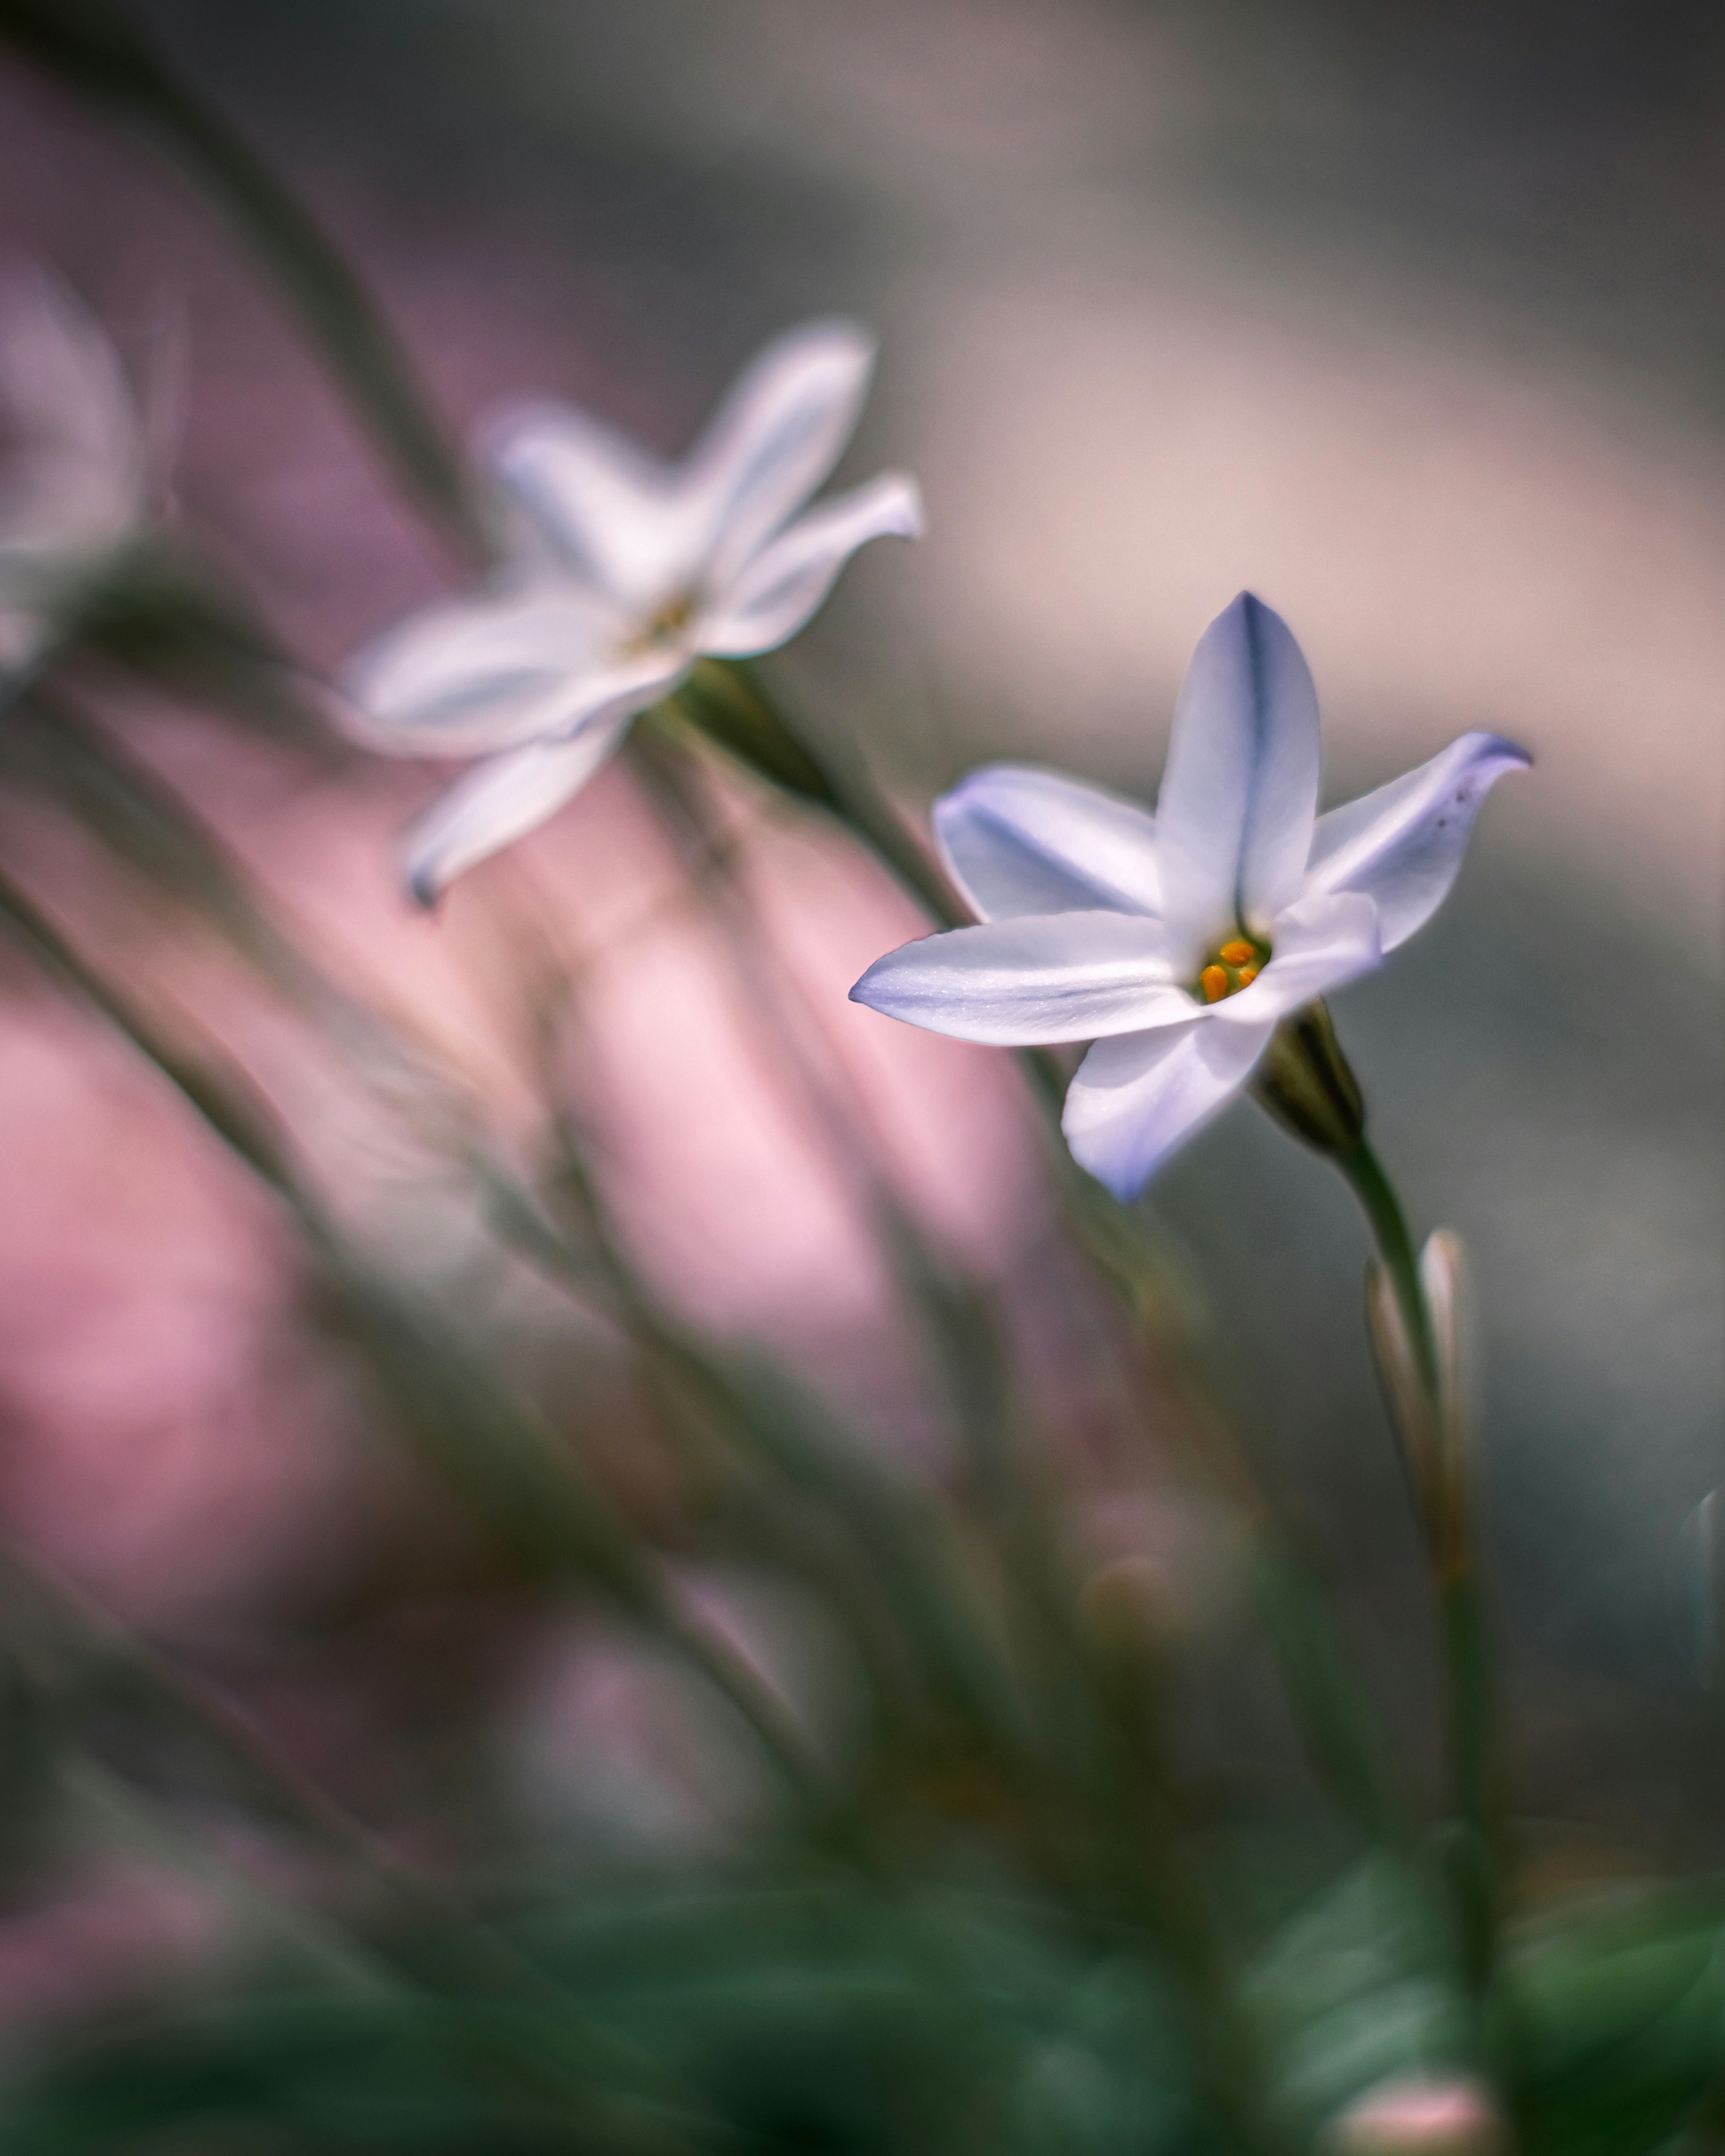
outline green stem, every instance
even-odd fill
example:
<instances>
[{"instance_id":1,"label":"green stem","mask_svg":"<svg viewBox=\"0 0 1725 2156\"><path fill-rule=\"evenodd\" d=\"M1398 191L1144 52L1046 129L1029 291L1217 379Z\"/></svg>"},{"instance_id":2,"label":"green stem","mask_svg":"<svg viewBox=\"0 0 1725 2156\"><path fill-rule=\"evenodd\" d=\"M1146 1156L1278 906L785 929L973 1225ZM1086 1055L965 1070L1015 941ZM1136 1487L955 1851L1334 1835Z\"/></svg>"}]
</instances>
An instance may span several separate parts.
<instances>
[{"instance_id":1,"label":"green stem","mask_svg":"<svg viewBox=\"0 0 1725 2156\"><path fill-rule=\"evenodd\" d=\"M1454 1375L1444 1368L1412 1240L1399 1198L1375 1153L1363 1139L1331 1155L1361 1202L1397 1301L1424 1394L1430 1444L1409 1448L1426 1455L1410 1460L1429 1553L1444 1691L1452 1820L1448 1857L1466 1983L1476 2000L1489 1989L1495 1960L1499 1892L1496 1876L1498 1831L1493 1699L1488 1631L1478 1589L1471 1527L1468 1465L1456 1402L1448 1397Z\"/></svg>"},{"instance_id":2,"label":"green stem","mask_svg":"<svg viewBox=\"0 0 1725 2156\"><path fill-rule=\"evenodd\" d=\"M942 928L970 925L970 916L886 796L878 788L859 755L812 747L806 731L792 724L754 668L740 661L701 659L673 701L676 709L700 730L781 789L822 808L847 827Z\"/></svg>"},{"instance_id":3,"label":"green stem","mask_svg":"<svg viewBox=\"0 0 1725 2156\"><path fill-rule=\"evenodd\" d=\"M487 1383L434 1317L408 1295L362 1266L295 1172L268 1106L238 1070L218 1066L207 1050L193 1057L167 1040L77 952L22 889L0 874L0 921L47 973L95 1009L182 1096L283 1204L388 1397L437 1466L464 1496L480 1503L492 1535L521 1562L547 1576L574 1573L602 1587L623 1612L701 1675L742 1717L820 1836L852 1831L829 1778L769 1688L726 1643L680 1613L581 1466L526 1410Z\"/></svg>"},{"instance_id":4,"label":"green stem","mask_svg":"<svg viewBox=\"0 0 1725 2156\"><path fill-rule=\"evenodd\" d=\"M1404 1324L1417 1361L1424 1385L1435 1410L1439 1383L1437 1354L1430 1319L1420 1281L1416 1252L1400 1202L1379 1160L1363 1137L1349 1149L1332 1155L1364 1210L1382 1260L1391 1281Z\"/></svg>"},{"instance_id":5,"label":"green stem","mask_svg":"<svg viewBox=\"0 0 1725 2156\"><path fill-rule=\"evenodd\" d=\"M973 916L856 754L818 752L786 716L752 666L739 661L701 660L668 706L781 790L815 805L836 819L942 930L973 926ZM1039 1108L1050 1127L1056 1169L1072 1192L1089 1180L1070 1161L1060 1127L1068 1075L1051 1050L1028 1048L1018 1055Z\"/></svg>"},{"instance_id":6,"label":"green stem","mask_svg":"<svg viewBox=\"0 0 1725 2156\"><path fill-rule=\"evenodd\" d=\"M221 213L274 280L358 417L406 488L463 550L482 561L493 551L487 524L460 455L420 382L408 353L340 249L242 133L190 85L116 0L0 0L0 38L57 80L110 110L179 167Z\"/></svg>"}]
</instances>

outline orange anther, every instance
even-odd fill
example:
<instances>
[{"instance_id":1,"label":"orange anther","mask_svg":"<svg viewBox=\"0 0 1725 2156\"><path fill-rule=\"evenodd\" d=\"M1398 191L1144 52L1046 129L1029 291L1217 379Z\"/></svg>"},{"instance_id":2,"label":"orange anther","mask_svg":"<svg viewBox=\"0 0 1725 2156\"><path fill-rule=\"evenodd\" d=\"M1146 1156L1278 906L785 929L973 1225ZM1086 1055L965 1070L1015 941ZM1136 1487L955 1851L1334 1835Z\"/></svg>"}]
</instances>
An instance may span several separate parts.
<instances>
[{"instance_id":1,"label":"orange anther","mask_svg":"<svg viewBox=\"0 0 1725 2156\"><path fill-rule=\"evenodd\" d=\"M1208 1002L1214 1003L1224 998L1230 992L1228 975L1221 966L1213 964L1204 969L1199 979Z\"/></svg>"},{"instance_id":2,"label":"orange anther","mask_svg":"<svg viewBox=\"0 0 1725 2156\"><path fill-rule=\"evenodd\" d=\"M1258 976L1261 969L1255 964L1240 966L1238 973L1239 986L1243 988L1250 985Z\"/></svg>"},{"instance_id":3,"label":"orange anther","mask_svg":"<svg viewBox=\"0 0 1725 2156\"><path fill-rule=\"evenodd\" d=\"M1255 946L1242 939L1236 939L1221 947L1219 956L1227 966L1240 968L1253 963L1256 956Z\"/></svg>"}]
</instances>

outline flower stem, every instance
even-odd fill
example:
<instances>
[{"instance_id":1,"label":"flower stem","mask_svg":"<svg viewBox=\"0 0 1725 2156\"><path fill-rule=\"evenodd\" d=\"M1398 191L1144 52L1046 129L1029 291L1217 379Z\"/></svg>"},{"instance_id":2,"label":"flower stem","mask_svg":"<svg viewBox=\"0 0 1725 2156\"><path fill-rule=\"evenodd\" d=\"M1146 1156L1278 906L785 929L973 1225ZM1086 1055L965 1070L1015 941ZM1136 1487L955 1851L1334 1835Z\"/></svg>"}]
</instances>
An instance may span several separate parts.
<instances>
[{"instance_id":1,"label":"flower stem","mask_svg":"<svg viewBox=\"0 0 1725 2156\"><path fill-rule=\"evenodd\" d=\"M1495 1959L1498 1904L1496 1852L1499 1839L1494 1705L1489 1639L1476 1573L1468 1461L1452 1356L1443 1353L1402 1205L1380 1162L1364 1138L1332 1155L1365 1211L1397 1308L1420 1394L1420 1428L1400 1430L1427 1545L1443 1681L1452 1817L1445 1855L1458 1926L1464 1976L1476 2001L1489 1989Z\"/></svg>"},{"instance_id":2,"label":"flower stem","mask_svg":"<svg viewBox=\"0 0 1725 2156\"><path fill-rule=\"evenodd\" d=\"M840 823L942 930L970 927L974 918L856 754L819 751L788 721L754 668L742 661L703 659L669 703L695 726L783 792L819 807ZM1068 1076L1052 1050L1030 1047L1018 1054L1040 1111L1051 1129L1056 1172L1065 1176L1071 1165L1059 1130ZM1072 1168L1068 1187L1089 1183L1081 1172Z\"/></svg>"},{"instance_id":3,"label":"flower stem","mask_svg":"<svg viewBox=\"0 0 1725 2156\"><path fill-rule=\"evenodd\" d=\"M1369 1144L1362 1137L1351 1147L1332 1156L1362 1205L1393 1288L1399 1312L1428 1394L1435 1400L1439 1383L1435 1345L1429 1312L1420 1278L1418 1260L1402 1206L1384 1169Z\"/></svg>"},{"instance_id":4,"label":"flower stem","mask_svg":"<svg viewBox=\"0 0 1725 2156\"><path fill-rule=\"evenodd\" d=\"M191 1052L166 1034L79 953L22 889L0 873L0 925L49 976L97 1013L173 1088L281 1204L297 1229L344 1332L368 1363L383 1395L426 1458L478 1512L501 1551L532 1578L578 1580L599 1588L624 1616L700 1676L734 1709L794 1799L818 1841L848 1849L858 1841L853 1809L769 1686L723 1638L684 1614L582 1462L526 1408L497 1386L418 1299L363 1263L297 1172L267 1101L208 1043Z\"/></svg>"},{"instance_id":5,"label":"flower stem","mask_svg":"<svg viewBox=\"0 0 1725 2156\"><path fill-rule=\"evenodd\" d=\"M492 552L492 536L462 458L420 382L406 349L340 248L243 134L184 79L146 32L116 0L0 0L0 40L115 117L178 167L222 216L275 282L356 414L404 487L459 549L482 561Z\"/></svg>"},{"instance_id":6,"label":"flower stem","mask_svg":"<svg viewBox=\"0 0 1725 2156\"><path fill-rule=\"evenodd\" d=\"M971 917L887 797L879 789L859 755L812 746L806 729L793 725L755 669L739 660L699 660L674 701L691 722L780 789L826 810L853 834L942 928L970 925Z\"/></svg>"}]
</instances>

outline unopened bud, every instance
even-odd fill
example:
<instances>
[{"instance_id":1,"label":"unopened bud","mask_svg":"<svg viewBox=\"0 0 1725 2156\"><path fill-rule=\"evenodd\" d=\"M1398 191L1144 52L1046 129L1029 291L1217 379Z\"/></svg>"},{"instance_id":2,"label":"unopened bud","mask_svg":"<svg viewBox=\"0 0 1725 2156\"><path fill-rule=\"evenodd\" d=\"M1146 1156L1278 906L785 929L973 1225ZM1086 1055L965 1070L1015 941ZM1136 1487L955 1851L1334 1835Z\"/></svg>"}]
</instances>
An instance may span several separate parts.
<instances>
[{"instance_id":1,"label":"unopened bud","mask_svg":"<svg viewBox=\"0 0 1725 2156\"><path fill-rule=\"evenodd\" d=\"M1470 1408L1472 1379L1471 1296L1465 1247L1454 1230L1440 1228L1428 1238L1420 1260L1420 1283L1430 1322L1441 1403L1451 1442L1460 1442L1459 1431Z\"/></svg>"},{"instance_id":2,"label":"unopened bud","mask_svg":"<svg viewBox=\"0 0 1725 2156\"><path fill-rule=\"evenodd\" d=\"M1717 1690L1725 1671L1725 1533L1722 1533L1722 1506L1718 1490L1708 1492L1686 1519L1679 1535L1679 1561L1672 1574L1674 1607L1684 1659L1697 1681L1707 1690Z\"/></svg>"},{"instance_id":3,"label":"unopened bud","mask_svg":"<svg viewBox=\"0 0 1725 2156\"><path fill-rule=\"evenodd\" d=\"M1458 2074L1402 2076L1382 2082L1358 2098L1332 2121L1325 2139L1329 2156L1506 2156L1510 2144L1506 2121L1489 2092L1472 2076Z\"/></svg>"},{"instance_id":4,"label":"unopened bud","mask_svg":"<svg viewBox=\"0 0 1725 2156\"><path fill-rule=\"evenodd\" d=\"M1420 1488L1429 1499L1440 1445L1436 1408L1390 1276L1381 1260L1375 1255L1368 1260L1366 1272L1366 1302L1368 1331L1393 1419Z\"/></svg>"},{"instance_id":5,"label":"unopened bud","mask_svg":"<svg viewBox=\"0 0 1725 2156\"><path fill-rule=\"evenodd\" d=\"M1453 1231L1440 1229L1429 1238L1418 1264L1418 1312L1423 1337L1417 1345L1389 1271L1376 1256L1367 1265L1367 1309L1368 1329L1392 1414L1420 1496L1428 1529L1445 1563L1466 1562L1467 1433L1471 1389L1469 1281L1464 1246Z\"/></svg>"},{"instance_id":6,"label":"unopened bud","mask_svg":"<svg viewBox=\"0 0 1725 2156\"><path fill-rule=\"evenodd\" d=\"M1350 1152L1362 1142L1365 1127L1365 1108L1360 1088L1338 1042L1326 1005L1318 1000L1301 1009L1278 1025L1253 1077L1250 1089L1260 1103L1295 1135L1320 1152L1337 1155Z\"/></svg>"}]
</instances>

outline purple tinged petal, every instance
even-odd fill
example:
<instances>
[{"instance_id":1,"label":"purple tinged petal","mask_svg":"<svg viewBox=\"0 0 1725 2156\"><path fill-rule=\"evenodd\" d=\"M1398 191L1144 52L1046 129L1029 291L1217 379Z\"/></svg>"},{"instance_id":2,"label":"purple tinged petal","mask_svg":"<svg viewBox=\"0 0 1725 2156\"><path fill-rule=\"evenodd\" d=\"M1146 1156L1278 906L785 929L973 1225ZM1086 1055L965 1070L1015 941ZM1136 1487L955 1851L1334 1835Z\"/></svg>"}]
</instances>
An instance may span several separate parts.
<instances>
[{"instance_id":1,"label":"purple tinged petal","mask_svg":"<svg viewBox=\"0 0 1725 2156\"><path fill-rule=\"evenodd\" d=\"M1383 957L1376 904L1361 894L1335 896L1313 895L1283 911L1275 922L1273 954L1256 979L1247 988L1209 1008L1209 1015L1227 1024L1249 1026L1274 1022L1378 966Z\"/></svg>"},{"instance_id":2,"label":"purple tinged petal","mask_svg":"<svg viewBox=\"0 0 1725 2156\"><path fill-rule=\"evenodd\" d=\"M1250 593L1243 593L1213 622L1199 643L1180 695L1156 818L1164 914L1180 964L1195 970L1204 954L1240 923L1259 935L1299 893L1312 839L1319 779L1319 727L1316 690L1298 645L1282 619Z\"/></svg>"},{"instance_id":3,"label":"purple tinged petal","mask_svg":"<svg viewBox=\"0 0 1725 2156\"><path fill-rule=\"evenodd\" d=\"M953 1037L999 1046L1078 1040L1175 1023L1192 1015L1191 996L1171 984L1160 925L1146 916L1099 911L1024 917L934 935L877 960L851 990L851 998L892 1017Z\"/></svg>"},{"instance_id":4,"label":"purple tinged petal","mask_svg":"<svg viewBox=\"0 0 1725 2156\"><path fill-rule=\"evenodd\" d=\"M0 394L16 443L5 465L0 505L0 563L53 570L49 557L89 556L119 542L144 513L148 485L145 444L136 405L113 347L95 321L69 291L55 281L39 275L15 279L6 295L5 321L0 331Z\"/></svg>"},{"instance_id":5,"label":"purple tinged petal","mask_svg":"<svg viewBox=\"0 0 1725 2156\"><path fill-rule=\"evenodd\" d=\"M1528 753L1501 737L1477 731L1461 737L1425 765L1377 790L1318 819L1306 880L1311 892L1363 892L1377 902L1384 950L1394 949L1425 923L1445 897L1460 868L1477 813L1492 784L1507 772L1530 766Z\"/></svg>"},{"instance_id":6,"label":"purple tinged petal","mask_svg":"<svg viewBox=\"0 0 1725 2156\"><path fill-rule=\"evenodd\" d=\"M1219 1025L1209 1022L1220 1004L1183 1024L1100 1040L1087 1053L1068 1091L1061 1125L1076 1160L1124 1203L1135 1198L1168 1156L1228 1104L1245 1082L1273 1033L1273 1024Z\"/></svg>"},{"instance_id":7,"label":"purple tinged petal","mask_svg":"<svg viewBox=\"0 0 1725 2156\"><path fill-rule=\"evenodd\" d=\"M763 349L733 388L684 467L680 481L707 536L705 563L709 585L721 589L828 478L855 429L873 368L875 341L856 324L838 320L818 320L790 331Z\"/></svg>"},{"instance_id":8,"label":"purple tinged petal","mask_svg":"<svg viewBox=\"0 0 1725 2156\"><path fill-rule=\"evenodd\" d=\"M404 877L413 896L428 908L457 876L537 827L571 799L602 766L619 740L629 715L590 724L572 737L535 742L484 760L438 798L409 829L403 851Z\"/></svg>"},{"instance_id":9,"label":"purple tinged petal","mask_svg":"<svg viewBox=\"0 0 1725 2156\"><path fill-rule=\"evenodd\" d=\"M665 692L687 661L678 653L652 649L617 657L623 626L608 609L587 596L561 585L507 595L458 600L426 608L397 626L350 661L341 686L352 708L344 727L352 737L381 752L435 757L495 752L547 735L567 735L622 702L639 710Z\"/></svg>"},{"instance_id":10,"label":"purple tinged petal","mask_svg":"<svg viewBox=\"0 0 1725 2156\"><path fill-rule=\"evenodd\" d=\"M718 594L695 626L692 639L698 649L720 656L748 656L772 650L798 633L822 603L843 567L860 546L878 536L917 537L922 530L922 500L916 482L905 475L886 474L846 494L834 497L799 517L747 562L729 587Z\"/></svg>"},{"instance_id":11,"label":"purple tinged petal","mask_svg":"<svg viewBox=\"0 0 1725 2156\"><path fill-rule=\"evenodd\" d=\"M696 574L711 537L706 526L684 498L676 473L588 415L573 408L544 402L506 408L481 429L480 449L492 470L545 540L561 569L632 613L651 608L670 598Z\"/></svg>"},{"instance_id":12,"label":"purple tinged petal","mask_svg":"<svg viewBox=\"0 0 1725 2156\"><path fill-rule=\"evenodd\" d=\"M932 820L945 866L975 911L984 920L1098 909L1155 916L1161 911L1153 821L1147 810L1122 797L1040 767L996 764L975 772L935 804Z\"/></svg>"}]
</instances>

